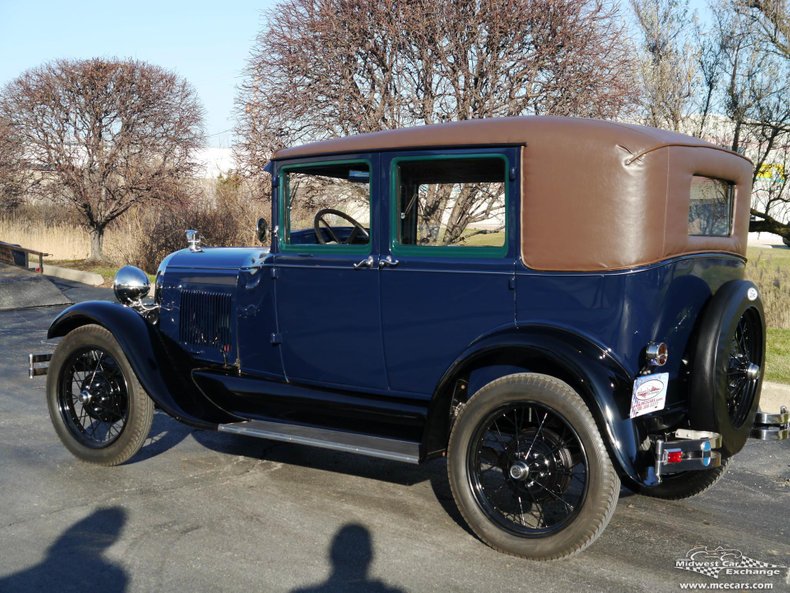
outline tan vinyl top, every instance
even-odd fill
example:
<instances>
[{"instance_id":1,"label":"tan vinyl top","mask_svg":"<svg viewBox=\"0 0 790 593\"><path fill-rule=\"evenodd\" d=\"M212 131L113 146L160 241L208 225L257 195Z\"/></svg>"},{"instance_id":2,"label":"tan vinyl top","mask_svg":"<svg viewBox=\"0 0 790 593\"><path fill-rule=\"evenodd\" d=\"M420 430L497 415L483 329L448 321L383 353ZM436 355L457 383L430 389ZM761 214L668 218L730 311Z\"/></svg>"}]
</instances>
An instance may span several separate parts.
<instances>
[{"instance_id":1,"label":"tan vinyl top","mask_svg":"<svg viewBox=\"0 0 790 593\"><path fill-rule=\"evenodd\" d=\"M749 159L690 136L646 127L585 119L550 117L521 117L465 121L371 133L279 150L272 158L282 159L347 153L448 147L523 146L521 189L521 257L527 266L540 270L586 271L630 268L686 253L720 251L745 256L751 189L752 165ZM735 184L734 228L730 237L700 237L687 234L691 179L695 175L724 179Z\"/></svg>"}]
</instances>

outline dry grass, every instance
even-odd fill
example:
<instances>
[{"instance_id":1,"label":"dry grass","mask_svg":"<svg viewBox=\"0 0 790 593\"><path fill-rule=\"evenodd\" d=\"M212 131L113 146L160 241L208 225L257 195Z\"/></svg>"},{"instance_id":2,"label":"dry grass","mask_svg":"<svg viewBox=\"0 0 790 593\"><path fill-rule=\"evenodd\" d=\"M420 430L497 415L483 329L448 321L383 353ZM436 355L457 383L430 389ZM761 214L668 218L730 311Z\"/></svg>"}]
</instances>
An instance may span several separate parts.
<instances>
[{"instance_id":1,"label":"dry grass","mask_svg":"<svg viewBox=\"0 0 790 593\"><path fill-rule=\"evenodd\" d=\"M49 253L56 259L74 260L88 258L90 251L90 239L88 233L83 229L70 224L48 224L42 221L33 221L17 219L0 219L0 241L18 244L28 248Z\"/></svg>"},{"instance_id":2,"label":"dry grass","mask_svg":"<svg viewBox=\"0 0 790 593\"><path fill-rule=\"evenodd\" d=\"M85 229L72 223L59 223L25 219L21 218L0 218L0 241L19 244L25 247L51 254L47 261L74 261L87 259L90 254L90 235ZM105 261L122 266L132 260L137 249L140 238L146 234L145 224L141 216L127 216L110 227L105 234L104 243Z\"/></svg>"}]
</instances>

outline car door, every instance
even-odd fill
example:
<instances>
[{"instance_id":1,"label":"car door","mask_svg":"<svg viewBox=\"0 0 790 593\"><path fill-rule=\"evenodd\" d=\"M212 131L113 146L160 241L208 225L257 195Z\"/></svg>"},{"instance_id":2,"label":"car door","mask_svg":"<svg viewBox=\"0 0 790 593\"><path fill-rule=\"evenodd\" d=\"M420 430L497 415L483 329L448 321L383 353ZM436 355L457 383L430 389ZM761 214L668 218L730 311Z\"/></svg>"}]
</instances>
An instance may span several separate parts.
<instances>
[{"instance_id":1,"label":"car door","mask_svg":"<svg viewBox=\"0 0 790 593\"><path fill-rule=\"evenodd\" d=\"M412 152L391 155L382 166L389 172L389 227L387 247L381 258L381 282L383 333L390 387L394 390L430 396L444 373L475 339L499 329L514 326L515 297L513 277L517 255L514 242L518 194L519 148L508 148Z\"/></svg>"},{"instance_id":2,"label":"car door","mask_svg":"<svg viewBox=\"0 0 790 593\"><path fill-rule=\"evenodd\" d=\"M341 158L310 159L281 164L276 168L278 213L277 251L274 257L274 268L278 332L272 339L280 346L285 374L289 381L332 388L366 390L387 389L387 382L381 333L376 226L377 204L372 198L376 191L376 155L354 155Z\"/></svg>"}]
</instances>

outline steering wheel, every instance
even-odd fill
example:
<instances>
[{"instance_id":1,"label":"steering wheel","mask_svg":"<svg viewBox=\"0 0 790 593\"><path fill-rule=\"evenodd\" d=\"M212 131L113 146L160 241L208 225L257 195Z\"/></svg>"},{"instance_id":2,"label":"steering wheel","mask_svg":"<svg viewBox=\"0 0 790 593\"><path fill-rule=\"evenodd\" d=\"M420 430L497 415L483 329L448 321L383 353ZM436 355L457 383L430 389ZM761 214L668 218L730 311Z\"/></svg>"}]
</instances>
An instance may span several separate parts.
<instances>
[{"instance_id":1,"label":"steering wheel","mask_svg":"<svg viewBox=\"0 0 790 593\"><path fill-rule=\"evenodd\" d=\"M368 231L357 221L349 215L339 210L328 208L319 210L315 215L314 220L314 230L318 243L322 244L326 244L327 242L321 229L321 223L325 227L332 241L339 244L352 244L358 235L365 239L366 244L370 239ZM337 236L332 227L326 220L324 216L329 214L337 216L349 222L353 227L351 232L342 242Z\"/></svg>"}]
</instances>

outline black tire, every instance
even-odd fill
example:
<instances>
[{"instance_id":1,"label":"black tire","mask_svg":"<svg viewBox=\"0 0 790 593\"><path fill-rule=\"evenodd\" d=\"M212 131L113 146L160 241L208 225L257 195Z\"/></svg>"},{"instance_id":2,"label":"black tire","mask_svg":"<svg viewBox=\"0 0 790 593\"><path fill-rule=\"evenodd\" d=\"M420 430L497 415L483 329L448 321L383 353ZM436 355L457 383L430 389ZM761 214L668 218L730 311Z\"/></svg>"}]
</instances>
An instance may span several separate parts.
<instances>
[{"instance_id":1,"label":"black tire","mask_svg":"<svg viewBox=\"0 0 790 593\"><path fill-rule=\"evenodd\" d=\"M478 537L494 549L517 556L538 560L558 559L578 553L595 541L607 525L618 501L620 483L593 417L581 397L567 384L553 377L538 374L522 373L500 378L484 386L464 406L452 430L448 447L448 476L453 496L464 519Z\"/></svg>"},{"instance_id":2,"label":"black tire","mask_svg":"<svg viewBox=\"0 0 790 593\"><path fill-rule=\"evenodd\" d=\"M764 372L765 332L763 307L756 287L748 280L726 282L714 295L703 313L697 338L690 384L689 407L690 427L696 430L712 431L722 435L722 452L724 457L730 457L740 451L748 439L759 403L759 395Z\"/></svg>"},{"instance_id":3,"label":"black tire","mask_svg":"<svg viewBox=\"0 0 790 593\"><path fill-rule=\"evenodd\" d=\"M73 330L62 339L52 357L47 375L47 401L51 420L58 436L69 451L83 461L106 466L118 465L126 461L139 451L150 431L155 405L141 387L120 346L109 331L99 325L86 325Z\"/></svg>"},{"instance_id":4,"label":"black tire","mask_svg":"<svg viewBox=\"0 0 790 593\"><path fill-rule=\"evenodd\" d=\"M650 497L671 500L679 500L692 497L702 493L710 488L726 473L730 458L723 458L719 467L707 470L686 472L664 476L661 483L657 486L647 487L643 486L638 489L638 493Z\"/></svg>"}]
</instances>

